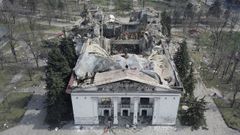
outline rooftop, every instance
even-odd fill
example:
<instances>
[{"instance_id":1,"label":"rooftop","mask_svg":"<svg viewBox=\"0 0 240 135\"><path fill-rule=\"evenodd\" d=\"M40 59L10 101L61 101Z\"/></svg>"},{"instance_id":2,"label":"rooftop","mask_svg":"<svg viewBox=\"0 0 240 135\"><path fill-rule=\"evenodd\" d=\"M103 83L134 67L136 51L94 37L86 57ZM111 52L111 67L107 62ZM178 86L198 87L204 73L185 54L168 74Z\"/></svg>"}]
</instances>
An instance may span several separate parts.
<instances>
[{"instance_id":1,"label":"rooftop","mask_svg":"<svg viewBox=\"0 0 240 135\"><path fill-rule=\"evenodd\" d=\"M123 81L130 81L148 85L150 87L159 88L159 87L168 89L175 88L179 87L180 83L175 69L173 64L164 51L164 44L157 44L162 37L157 34L152 35L155 28L148 27L147 30L133 33L125 33L125 35L120 35L121 38L116 39L112 38L101 37L89 38L80 46L81 50L76 54L79 54L79 57L75 67L74 68L74 76L72 76L70 82L72 87L82 88L86 90L90 88L95 88L103 86L103 85L112 84ZM143 14L136 14L135 21L125 23L132 24L130 23L138 24L139 18L144 18ZM112 32L116 32L114 27ZM123 23L118 25L124 25Z\"/></svg>"},{"instance_id":2,"label":"rooftop","mask_svg":"<svg viewBox=\"0 0 240 135\"><path fill-rule=\"evenodd\" d=\"M94 80L92 84L83 84L82 87L98 86L99 85L107 84L120 81L123 80L130 80L142 83L147 84L154 86L158 86L161 84L158 81L147 75L143 73L136 70L126 69L121 69L117 70L112 70L107 72L97 73L96 74L94 78Z\"/></svg>"}]
</instances>

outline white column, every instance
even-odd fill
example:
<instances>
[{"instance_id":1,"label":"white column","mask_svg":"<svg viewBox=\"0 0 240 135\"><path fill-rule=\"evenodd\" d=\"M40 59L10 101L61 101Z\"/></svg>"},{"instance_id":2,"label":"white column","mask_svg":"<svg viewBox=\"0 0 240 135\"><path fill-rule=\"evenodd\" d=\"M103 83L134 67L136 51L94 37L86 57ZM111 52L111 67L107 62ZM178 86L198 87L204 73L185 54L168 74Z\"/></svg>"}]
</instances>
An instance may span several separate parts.
<instances>
[{"instance_id":1,"label":"white column","mask_svg":"<svg viewBox=\"0 0 240 135\"><path fill-rule=\"evenodd\" d=\"M114 109L113 113L114 111L114 117L113 124L118 124L118 99L117 98L113 98L113 103L114 107L113 107Z\"/></svg>"},{"instance_id":2,"label":"white column","mask_svg":"<svg viewBox=\"0 0 240 135\"><path fill-rule=\"evenodd\" d=\"M134 98L134 112L133 119L133 123L135 126L138 122L138 108L139 102L139 98Z\"/></svg>"},{"instance_id":3,"label":"white column","mask_svg":"<svg viewBox=\"0 0 240 135\"><path fill-rule=\"evenodd\" d=\"M155 124L159 124L159 120L158 115L160 108L159 109L160 105L160 98L154 98L153 112L152 124L155 125Z\"/></svg>"},{"instance_id":4,"label":"white column","mask_svg":"<svg viewBox=\"0 0 240 135\"><path fill-rule=\"evenodd\" d=\"M93 105L94 121L94 124L99 124L98 113L98 98L96 97L92 97Z\"/></svg>"}]
</instances>

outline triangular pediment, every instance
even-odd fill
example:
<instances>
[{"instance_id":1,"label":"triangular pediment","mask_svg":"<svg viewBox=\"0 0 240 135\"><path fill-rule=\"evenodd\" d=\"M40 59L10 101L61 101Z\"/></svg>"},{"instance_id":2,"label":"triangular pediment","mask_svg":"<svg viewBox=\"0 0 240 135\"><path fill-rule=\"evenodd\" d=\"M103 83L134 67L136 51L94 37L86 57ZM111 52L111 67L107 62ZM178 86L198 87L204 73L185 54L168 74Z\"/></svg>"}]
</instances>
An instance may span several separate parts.
<instances>
[{"instance_id":1,"label":"triangular pediment","mask_svg":"<svg viewBox=\"0 0 240 135\"><path fill-rule=\"evenodd\" d=\"M136 80L125 79L123 80L122 80L115 82L110 83L101 85L98 86L98 90L107 91L130 91L128 92L133 91L152 91L156 88L155 87L150 85L135 81Z\"/></svg>"},{"instance_id":2,"label":"triangular pediment","mask_svg":"<svg viewBox=\"0 0 240 135\"><path fill-rule=\"evenodd\" d=\"M93 84L96 85L94 86L101 85L111 83L122 81L129 80L137 82L154 86L158 86L160 85L159 81L143 73L138 71L128 70L114 70L112 71L100 73L97 73L95 76Z\"/></svg>"},{"instance_id":3,"label":"triangular pediment","mask_svg":"<svg viewBox=\"0 0 240 135\"><path fill-rule=\"evenodd\" d=\"M93 83L81 86L81 89L85 91L89 91L108 92L167 92L171 91L175 92L177 90L173 89L172 89L167 86L161 84L155 79L141 72L136 72L125 70L127 71L119 70L114 70L116 71L112 71L101 73L96 74Z\"/></svg>"}]
</instances>

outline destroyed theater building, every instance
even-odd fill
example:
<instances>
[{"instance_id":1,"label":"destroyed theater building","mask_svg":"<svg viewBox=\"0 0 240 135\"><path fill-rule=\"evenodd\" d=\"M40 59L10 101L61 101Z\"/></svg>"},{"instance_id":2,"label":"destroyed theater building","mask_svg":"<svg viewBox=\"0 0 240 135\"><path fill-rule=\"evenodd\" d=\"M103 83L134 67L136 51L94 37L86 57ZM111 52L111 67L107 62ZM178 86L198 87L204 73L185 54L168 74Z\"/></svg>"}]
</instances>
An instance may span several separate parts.
<instances>
[{"instance_id":1,"label":"destroyed theater building","mask_svg":"<svg viewBox=\"0 0 240 135\"><path fill-rule=\"evenodd\" d=\"M132 124L137 125L145 124L150 125L175 125L179 103L182 91L182 86L171 57L167 50L166 38L160 32L160 26L158 14L150 13L146 11L134 11L128 20L118 19L111 15L104 15L99 12L94 12L88 13L87 17L77 26L73 30L74 40L76 43L76 50L79 57L68 85L66 92L71 95L75 124L104 124L109 121L116 125Z\"/></svg>"}]
</instances>

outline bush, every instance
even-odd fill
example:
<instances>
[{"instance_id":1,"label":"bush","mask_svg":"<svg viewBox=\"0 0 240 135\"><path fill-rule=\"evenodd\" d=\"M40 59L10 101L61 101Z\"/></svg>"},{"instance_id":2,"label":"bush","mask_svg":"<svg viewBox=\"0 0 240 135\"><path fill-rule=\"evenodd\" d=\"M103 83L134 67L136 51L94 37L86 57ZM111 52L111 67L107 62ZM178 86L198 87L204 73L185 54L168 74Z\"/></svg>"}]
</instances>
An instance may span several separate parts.
<instances>
[{"instance_id":1,"label":"bush","mask_svg":"<svg viewBox=\"0 0 240 135\"><path fill-rule=\"evenodd\" d=\"M196 130L200 128L200 127L204 127L205 129L206 125L204 113L207 109L206 106L207 102L205 101L204 97L200 99L191 97L190 98L182 99L183 100L181 106L179 113L179 119L182 125L191 126L192 128L192 130Z\"/></svg>"}]
</instances>

